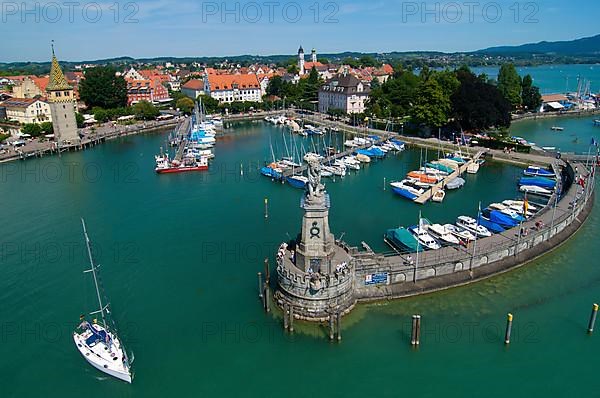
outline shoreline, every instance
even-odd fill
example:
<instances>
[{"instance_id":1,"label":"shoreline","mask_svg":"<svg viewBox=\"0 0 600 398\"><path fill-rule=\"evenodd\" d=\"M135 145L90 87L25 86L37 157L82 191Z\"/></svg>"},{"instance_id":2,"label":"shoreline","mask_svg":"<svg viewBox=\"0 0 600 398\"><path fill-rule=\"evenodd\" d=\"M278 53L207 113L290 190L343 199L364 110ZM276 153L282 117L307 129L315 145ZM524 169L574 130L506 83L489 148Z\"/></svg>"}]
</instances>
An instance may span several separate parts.
<instances>
[{"instance_id":1,"label":"shoreline","mask_svg":"<svg viewBox=\"0 0 600 398\"><path fill-rule=\"evenodd\" d=\"M570 111L551 113L535 113L520 115L515 115L518 117L511 117L511 123L517 123L521 121L531 120L561 118L569 117L576 118L587 117L600 114L600 109L593 109L595 110L581 111Z\"/></svg>"}]
</instances>

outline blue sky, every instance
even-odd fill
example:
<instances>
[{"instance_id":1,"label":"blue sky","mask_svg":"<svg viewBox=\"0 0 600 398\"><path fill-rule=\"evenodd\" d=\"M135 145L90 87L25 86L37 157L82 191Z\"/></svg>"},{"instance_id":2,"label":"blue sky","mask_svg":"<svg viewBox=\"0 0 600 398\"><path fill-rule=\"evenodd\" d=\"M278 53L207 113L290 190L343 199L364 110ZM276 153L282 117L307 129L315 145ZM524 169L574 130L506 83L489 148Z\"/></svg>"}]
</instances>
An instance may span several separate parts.
<instances>
[{"instance_id":1,"label":"blue sky","mask_svg":"<svg viewBox=\"0 0 600 398\"><path fill-rule=\"evenodd\" d=\"M0 61L48 61L50 40L54 38L57 55L61 60L78 61L122 56L143 57L168 56L221 56L245 54L294 54L301 43L307 51L314 47L321 53L349 51L381 52L421 50L452 51L467 51L498 45L519 44L544 40L565 40L597 34L598 6L590 0L497 1L402 1L398 0L300 1L275 0L239 1L166 0L112 1L39 0L20 2L2 2L0 20Z\"/></svg>"}]
</instances>

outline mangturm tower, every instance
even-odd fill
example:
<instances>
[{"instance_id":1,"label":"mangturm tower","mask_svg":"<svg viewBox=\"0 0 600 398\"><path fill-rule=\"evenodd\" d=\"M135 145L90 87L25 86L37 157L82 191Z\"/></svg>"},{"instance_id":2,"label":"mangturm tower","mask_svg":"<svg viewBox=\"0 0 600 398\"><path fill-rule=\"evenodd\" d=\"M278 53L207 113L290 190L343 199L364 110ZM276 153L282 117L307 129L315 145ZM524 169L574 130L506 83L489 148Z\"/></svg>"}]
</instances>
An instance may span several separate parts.
<instances>
[{"instance_id":1,"label":"mangturm tower","mask_svg":"<svg viewBox=\"0 0 600 398\"><path fill-rule=\"evenodd\" d=\"M281 245L277 255L278 289L275 296L278 304L283 307L287 304L294 306L296 315L308 320L322 321L334 313L343 313L352 308L356 301L354 294L354 260L341 243L336 241L329 227L329 217L330 199L321 180L321 164L316 155L308 158L308 180L301 205L304 211L301 232L296 240Z\"/></svg>"},{"instance_id":2,"label":"mangturm tower","mask_svg":"<svg viewBox=\"0 0 600 398\"><path fill-rule=\"evenodd\" d=\"M54 52L54 48L52 44L52 58L49 82L46 88L55 138L59 146L79 144L80 140L77 129L75 114L75 102L74 98L73 87L69 85L61 69Z\"/></svg>"}]
</instances>

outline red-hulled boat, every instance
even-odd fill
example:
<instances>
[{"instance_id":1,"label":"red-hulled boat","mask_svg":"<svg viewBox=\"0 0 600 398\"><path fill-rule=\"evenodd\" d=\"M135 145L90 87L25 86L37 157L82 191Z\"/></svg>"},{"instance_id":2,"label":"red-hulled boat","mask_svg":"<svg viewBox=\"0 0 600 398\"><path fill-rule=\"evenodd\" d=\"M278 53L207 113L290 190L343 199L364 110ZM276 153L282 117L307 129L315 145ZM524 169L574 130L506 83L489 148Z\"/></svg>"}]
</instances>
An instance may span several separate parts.
<instances>
[{"instance_id":1,"label":"red-hulled boat","mask_svg":"<svg viewBox=\"0 0 600 398\"><path fill-rule=\"evenodd\" d=\"M196 160L195 158L185 157L182 163L176 160L170 161L166 155L164 156L156 156L156 166L155 171L159 174L174 173L178 173L192 171L200 171L209 170L208 161L206 157L201 157L200 160Z\"/></svg>"}]
</instances>

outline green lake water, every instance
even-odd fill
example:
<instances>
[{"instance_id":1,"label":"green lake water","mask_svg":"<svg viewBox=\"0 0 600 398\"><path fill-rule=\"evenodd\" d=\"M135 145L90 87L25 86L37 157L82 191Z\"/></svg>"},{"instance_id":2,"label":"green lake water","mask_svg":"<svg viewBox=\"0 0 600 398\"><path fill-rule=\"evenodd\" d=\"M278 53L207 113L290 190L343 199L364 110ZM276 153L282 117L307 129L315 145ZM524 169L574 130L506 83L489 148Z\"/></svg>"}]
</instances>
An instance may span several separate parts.
<instances>
[{"instance_id":1,"label":"green lake water","mask_svg":"<svg viewBox=\"0 0 600 398\"><path fill-rule=\"evenodd\" d=\"M257 168L270 158L270 142L282 152L282 130L261 122L236 124L227 136L219 138L210 172L173 175L155 175L153 157L165 140L165 133L124 138L84 151L0 165L0 267L0 397L61 396L70 397L315 396L490 396L594 396L600 390L596 375L599 362L600 336L585 333L592 302L600 300L600 247L596 244L599 219L596 209L579 233L558 250L516 271L465 287L409 299L360 305L343 322L343 342L329 343L324 327L297 323L294 336L285 335L278 314L265 315L257 298L257 274L265 257L272 257L279 243L296 235L301 222L300 191L258 175ZM332 203L330 221L333 232L355 246L363 240L377 250L388 250L381 239L385 229L416 222L419 212L434 222L452 222L459 214L476 214L478 204L518 197L515 182L521 169L489 161L476 176L468 176L465 188L448 194L444 203L419 206L395 196L383 183L398 179L417 166L426 153L413 149L371 164L341 181L325 181ZM81 272L87 267L79 217L85 217L122 339L135 354L135 379L131 386L106 376L89 366L77 351L70 335L81 313L95 309L91 280ZM410 316L416 312L423 316L422 346L416 351L409 346ZM515 315L512 344L504 347L503 334L507 311ZM269 217L265 220L263 198L269 198Z\"/></svg>"}]
</instances>

